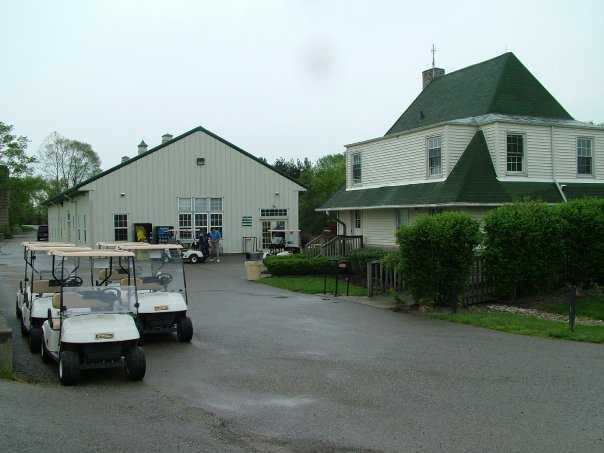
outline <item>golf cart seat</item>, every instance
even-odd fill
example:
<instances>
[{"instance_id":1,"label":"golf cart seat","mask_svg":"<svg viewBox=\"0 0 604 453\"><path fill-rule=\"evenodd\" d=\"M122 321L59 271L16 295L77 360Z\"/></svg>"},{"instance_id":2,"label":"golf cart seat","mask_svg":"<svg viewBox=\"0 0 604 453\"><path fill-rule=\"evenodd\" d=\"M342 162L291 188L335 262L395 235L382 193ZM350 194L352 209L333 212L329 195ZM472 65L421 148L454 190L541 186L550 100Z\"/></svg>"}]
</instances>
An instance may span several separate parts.
<instances>
[{"instance_id":1,"label":"golf cart seat","mask_svg":"<svg viewBox=\"0 0 604 453\"><path fill-rule=\"evenodd\" d=\"M125 288L126 287L133 286L134 283L131 278L130 280L130 285L129 283L129 279L127 278L122 278L120 281L120 286ZM143 282L141 278L136 278L136 283L137 289L141 289Z\"/></svg>"},{"instance_id":2,"label":"golf cart seat","mask_svg":"<svg viewBox=\"0 0 604 453\"><path fill-rule=\"evenodd\" d=\"M32 285L32 289L33 293L56 293L60 291L60 286L50 286L50 280L34 280Z\"/></svg>"},{"instance_id":3,"label":"golf cart seat","mask_svg":"<svg viewBox=\"0 0 604 453\"><path fill-rule=\"evenodd\" d=\"M84 306L82 300L79 294L64 292L63 297L63 304L67 309L71 308L80 307ZM55 293L52 300L52 305L54 309L60 309L61 299L61 294Z\"/></svg>"},{"instance_id":4,"label":"golf cart seat","mask_svg":"<svg viewBox=\"0 0 604 453\"><path fill-rule=\"evenodd\" d=\"M114 269L109 277L108 281L113 282L120 282L123 278L123 274L119 273L117 269ZM97 274L97 278L99 282L105 281L106 277L107 277L108 271L107 269L100 269Z\"/></svg>"}]
</instances>

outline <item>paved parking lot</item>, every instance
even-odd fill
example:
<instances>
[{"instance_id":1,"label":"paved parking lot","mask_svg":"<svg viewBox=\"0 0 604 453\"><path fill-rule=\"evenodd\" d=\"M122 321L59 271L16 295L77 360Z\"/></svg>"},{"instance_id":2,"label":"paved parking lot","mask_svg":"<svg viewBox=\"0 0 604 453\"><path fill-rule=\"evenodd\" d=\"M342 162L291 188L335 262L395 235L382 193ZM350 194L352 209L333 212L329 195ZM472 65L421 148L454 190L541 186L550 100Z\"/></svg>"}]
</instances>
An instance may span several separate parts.
<instances>
[{"instance_id":1,"label":"paved parking lot","mask_svg":"<svg viewBox=\"0 0 604 453\"><path fill-rule=\"evenodd\" d=\"M185 451L545 451L604 451L604 397L600 387L604 370L604 351L601 346L518 336L395 313L347 302L335 303L317 296L300 295L245 281L242 257L226 257L220 264L186 265L190 310L196 328L193 343L185 346L169 338L145 341L148 371L144 383L129 383L117 372L87 373L80 387L62 388L56 383L55 371L25 351L25 343L17 336L16 352L19 375L38 384L0 383L0 441L17 446L26 432L17 426L41 416L34 407L41 404L49 420L61 420L53 411L66 415L65 402L72 404L70 415L89 414L82 419L83 428L67 442L73 451L110 433L112 449L158 451L180 448ZM17 254L0 255L2 309L13 322L15 278L18 274ZM36 426L36 435L23 441L31 448L44 445L43 434L53 428L45 420ZM44 407L44 397L61 394L63 407L53 404ZM2 250L13 254L11 246L4 245Z\"/></svg>"}]
</instances>

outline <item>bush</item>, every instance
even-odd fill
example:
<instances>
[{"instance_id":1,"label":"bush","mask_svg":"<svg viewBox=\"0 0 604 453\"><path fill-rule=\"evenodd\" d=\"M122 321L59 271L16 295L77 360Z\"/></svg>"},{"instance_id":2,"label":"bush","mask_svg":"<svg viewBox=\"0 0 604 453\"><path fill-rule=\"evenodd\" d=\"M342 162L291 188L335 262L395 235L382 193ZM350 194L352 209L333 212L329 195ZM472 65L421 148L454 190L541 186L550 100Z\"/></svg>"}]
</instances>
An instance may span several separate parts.
<instances>
[{"instance_id":1,"label":"bush","mask_svg":"<svg viewBox=\"0 0 604 453\"><path fill-rule=\"evenodd\" d=\"M396 252L389 252L384 255L382 259L383 264L385 268L389 269L400 270L401 268L401 255L400 251Z\"/></svg>"},{"instance_id":2,"label":"bush","mask_svg":"<svg viewBox=\"0 0 604 453\"><path fill-rule=\"evenodd\" d=\"M539 202L524 202L500 207L486 214L484 227L486 236L484 254L487 269L499 294L515 297L522 293L549 290L558 285L562 278L562 265L561 228L558 212L554 207Z\"/></svg>"},{"instance_id":3,"label":"bush","mask_svg":"<svg viewBox=\"0 0 604 453\"><path fill-rule=\"evenodd\" d=\"M414 224L401 227L398 236L401 254L401 266L407 286L416 301L433 301L439 304L451 304L455 306L469 279L474 258L474 249L480 241L479 223L467 214L456 212L445 212L436 215L420 217Z\"/></svg>"},{"instance_id":4,"label":"bush","mask_svg":"<svg viewBox=\"0 0 604 453\"><path fill-rule=\"evenodd\" d=\"M604 278L604 199L582 199L558 205L554 208L557 212L557 218L560 222L563 262L567 282L579 286L588 286L595 282L602 282Z\"/></svg>"},{"instance_id":5,"label":"bush","mask_svg":"<svg viewBox=\"0 0 604 453\"><path fill-rule=\"evenodd\" d=\"M301 254L286 256L269 256L265 258L264 263L270 273L275 276L290 275L322 275L336 272L336 265L326 257L319 256L311 258Z\"/></svg>"},{"instance_id":6,"label":"bush","mask_svg":"<svg viewBox=\"0 0 604 453\"><path fill-rule=\"evenodd\" d=\"M353 250L350 256L350 261L353 272L357 274L364 275L366 274L367 264L368 262L381 259L386 253L383 249L376 247L364 247L359 249Z\"/></svg>"}]
</instances>

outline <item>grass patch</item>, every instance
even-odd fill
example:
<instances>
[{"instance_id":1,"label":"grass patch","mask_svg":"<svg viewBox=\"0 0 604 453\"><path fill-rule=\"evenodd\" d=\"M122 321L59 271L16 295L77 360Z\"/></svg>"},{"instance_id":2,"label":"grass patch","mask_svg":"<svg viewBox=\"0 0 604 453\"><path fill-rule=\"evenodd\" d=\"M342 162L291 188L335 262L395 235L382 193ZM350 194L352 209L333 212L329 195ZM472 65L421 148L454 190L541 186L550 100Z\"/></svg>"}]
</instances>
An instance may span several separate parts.
<instances>
[{"instance_id":1,"label":"grass patch","mask_svg":"<svg viewBox=\"0 0 604 453\"><path fill-rule=\"evenodd\" d=\"M589 295L577 299L577 316L585 317L595 319L604 320L604 296L600 295ZM569 309L568 302L560 302L558 303L547 303L539 304L537 308L549 312L564 315L568 315Z\"/></svg>"},{"instance_id":2,"label":"grass patch","mask_svg":"<svg viewBox=\"0 0 604 453\"><path fill-rule=\"evenodd\" d=\"M15 377L14 373L4 368L0 368L0 379L12 380L16 380Z\"/></svg>"},{"instance_id":3,"label":"grass patch","mask_svg":"<svg viewBox=\"0 0 604 453\"><path fill-rule=\"evenodd\" d=\"M557 338L576 341L599 343L604 343L604 326L596 326L578 325L574 333L570 332L567 323L540 319L513 313L502 313L482 311L478 312L438 313L429 314L433 318L477 326L510 333L551 338Z\"/></svg>"},{"instance_id":4,"label":"grass patch","mask_svg":"<svg viewBox=\"0 0 604 453\"><path fill-rule=\"evenodd\" d=\"M271 286L296 292L311 294L321 294L324 290L324 280L323 276L270 276L272 277L261 278L258 282ZM367 296L367 289L362 287L357 286L350 284L349 295L354 296ZM327 280L327 293L334 294L335 284L335 280L333 276L329 276ZM338 295L346 295L346 282L340 277L338 284Z\"/></svg>"}]
</instances>

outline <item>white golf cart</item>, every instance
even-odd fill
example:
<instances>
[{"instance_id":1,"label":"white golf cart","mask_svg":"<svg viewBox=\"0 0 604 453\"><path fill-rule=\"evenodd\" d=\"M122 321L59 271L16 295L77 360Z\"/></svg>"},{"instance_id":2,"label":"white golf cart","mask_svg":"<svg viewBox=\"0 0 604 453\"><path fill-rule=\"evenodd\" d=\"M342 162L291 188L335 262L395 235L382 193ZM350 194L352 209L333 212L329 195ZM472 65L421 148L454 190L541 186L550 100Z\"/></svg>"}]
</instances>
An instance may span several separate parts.
<instances>
[{"instance_id":1,"label":"white golf cart","mask_svg":"<svg viewBox=\"0 0 604 453\"><path fill-rule=\"evenodd\" d=\"M43 333L42 358L44 362L58 361L59 381L65 385L72 385L78 382L81 369L91 369L123 367L129 380L141 380L147 371L144 351L138 344L140 336L134 320L133 310L138 306L134 254L130 252L117 250L94 250L84 251L52 250L54 277L60 284L60 292L53 296L52 307L48 309L47 318L42 327ZM124 267L128 270L128 274L118 282L111 280L115 270ZM99 281L98 274L105 276Z\"/></svg>"},{"instance_id":2,"label":"white golf cart","mask_svg":"<svg viewBox=\"0 0 604 453\"><path fill-rule=\"evenodd\" d=\"M118 250L125 250L135 253L138 296L138 304L136 322L141 334L166 333L176 332L177 337L180 342L190 342L193 335L193 325L191 320L187 315L187 294L182 252L182 248L180 244L117 243Z\"/></svg>"},{"instance_id":3,"label":"white golf cart","mask_svg":"<svg viewBox=\"0 0 604 453\"><path fill-rule=\"evenodd\" d=\"M21 319L22 315L22 305L29 296L30 284L29 286L30 263L30 258L28 252L28 247L32 246L49 247L72 247L76 245L71 243L28 241L20 243L23 247L24 267L24 277L19 283L19 288L16 295L16 315L17 319Z\"/></svg>"},{"instance_id":4,"label":"white golf cart","mask_svg":"<svg viewBox=\"0 0 604 453\"><path fill-rule=\"evenodd\" d=\"M87 247L47 247L36 244L27 246L27 252L30 274L27 282L27 286L21 307L21 315L20 324L22 336L27 336L30 352L35 353L40 352L42 341L42 324L47 318L47 311L51 307L54 294L60 291L60 283L53 278L52 257L48 254L50 250L86 251L91 249Z\"/></svg>"}]
</instances>

